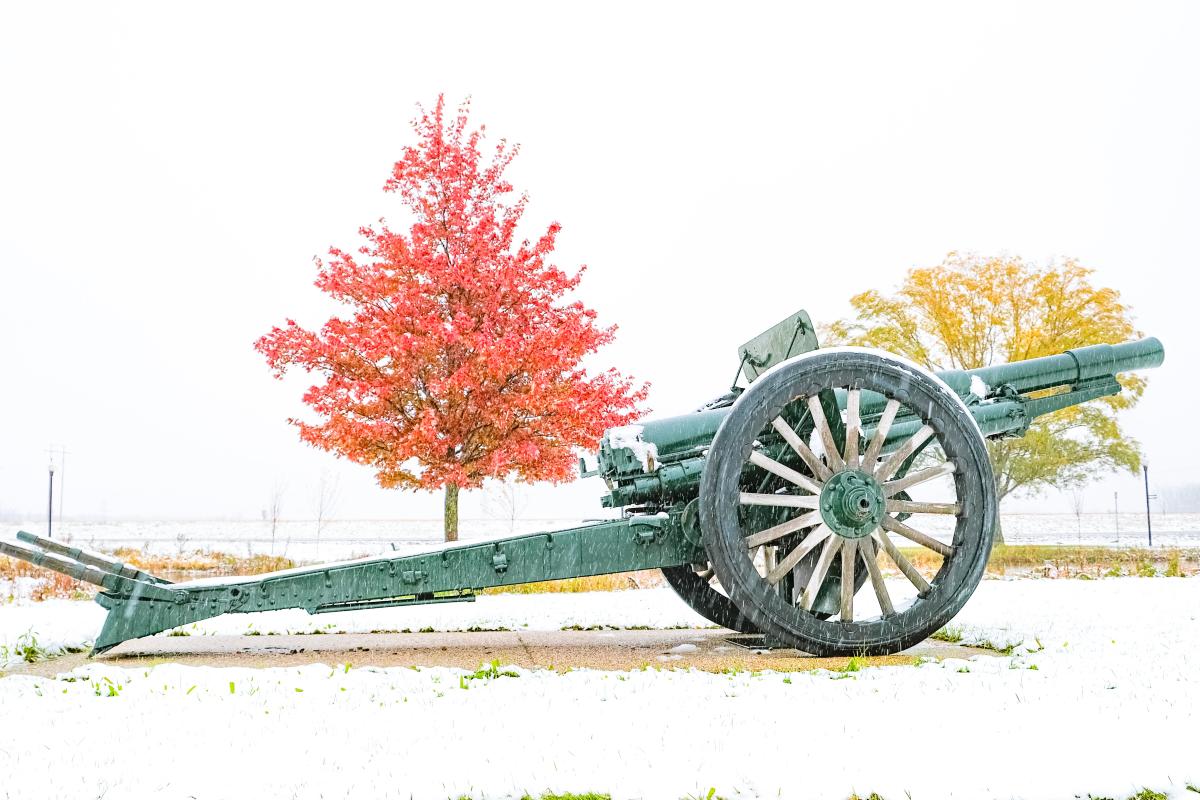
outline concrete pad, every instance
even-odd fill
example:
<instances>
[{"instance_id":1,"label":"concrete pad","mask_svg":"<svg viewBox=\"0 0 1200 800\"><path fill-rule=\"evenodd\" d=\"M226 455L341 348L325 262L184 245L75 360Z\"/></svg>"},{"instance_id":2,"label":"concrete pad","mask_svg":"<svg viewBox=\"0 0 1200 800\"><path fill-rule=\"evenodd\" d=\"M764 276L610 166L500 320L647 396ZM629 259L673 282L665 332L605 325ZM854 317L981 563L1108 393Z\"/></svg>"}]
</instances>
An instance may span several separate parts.
<instances>
[{"instance_id":1,"label":"concrete pad","mask_svg":"<svg viewBox=\"0 0 1200 800\"><path fill-rule=\"evenodd\" d=\"M627 670L645 667L690 668L711 671L731 669L792 671L844 667L847 658L816 658L791 649L763 650L748 649L730 640L731 632L717 629L662 630L478 632L156 637L127 642L90 661L86 655L69 655L15 669L11 674L54 675L91 662L131 668L169 662L194 666L281 667L315 663L350 663L356 666L442 666L475 669L496 659L503 665L560 670L582 668ZM933 640L929 640L897 655L865 658L866 665L912 664L915 658L963 658L996 653Z\"/></svg>"}]
</instances>

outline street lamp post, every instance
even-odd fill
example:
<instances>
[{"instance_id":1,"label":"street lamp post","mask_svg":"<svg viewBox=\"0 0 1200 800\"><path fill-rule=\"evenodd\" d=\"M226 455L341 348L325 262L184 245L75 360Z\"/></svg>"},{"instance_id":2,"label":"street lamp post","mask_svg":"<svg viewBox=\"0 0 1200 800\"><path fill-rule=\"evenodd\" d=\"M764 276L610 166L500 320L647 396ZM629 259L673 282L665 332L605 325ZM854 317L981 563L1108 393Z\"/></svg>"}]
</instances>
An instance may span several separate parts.
<instances>
[{"instance_id":1,"label":"street lamp post","mask_svg":"<svg viewBox=\"0 0 1200 800\"><path fill-rule=\"evenodd\" d=\"M48 512L47 531L47 538L52 538L53 504L53 491L55 466L53 460L50 461L49 468Z\"/></svg>"}]
</instances>

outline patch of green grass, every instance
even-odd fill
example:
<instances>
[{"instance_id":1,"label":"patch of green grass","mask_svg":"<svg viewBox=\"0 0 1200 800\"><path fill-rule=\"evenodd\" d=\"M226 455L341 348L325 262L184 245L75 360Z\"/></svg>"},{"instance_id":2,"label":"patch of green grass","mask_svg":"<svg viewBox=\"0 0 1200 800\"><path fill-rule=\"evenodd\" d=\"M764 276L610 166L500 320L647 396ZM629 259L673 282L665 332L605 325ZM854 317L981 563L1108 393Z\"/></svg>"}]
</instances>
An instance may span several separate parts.
<instances>
[{"instance_id":1,"label":"patch of green grass","mask_svg":"<svg viewBox=\"0 0 1200 800\"><path fill-rule=\"evenodd\" d=\"M762 674L761 670L753 670L741 665L725 666L716 673L729 676L735 676L743 674L747 674L751 677L758 677Z\"/></svg>"},{"instance_id":2,"label":"patch of green grass","mask_svg":"<svg viewBox=\"0 0 1200 800\"><path fill-rule=\"evenodd\" d=\"M546 792L538 797L528 794L523 795L522 800L611 800L611 795L606 793L599 793L589 792L580 794L568 792L560 794L556 793Z\"/></svg>"},{"instance_id":3,"label":"patch of green grass","mask_svg":"<svg viewBox=\"0 0 1200 800\"><path fill-rule=\"evenodd\" d=\"M515 678L520 677L518 672L510 670L500 670L498 660L492 660L489 664L481 665L481 667L473 673L460 676L459 683L459 687L466 690L468 681L485 680L490 680L502 677L508 677Z\"/></svg>"},{"instance_id":4,"label":"patch of green grass","mask_svg":"<svg viewBox=\"0 0 1200 800\"><path fill-rule=\"evenodd\" d=\"M1147 558L1138 558L1135 574L1140 577L1156 577L1157 572L1152 561Z\"/></svg>"},{"instance_id":5,"label":"patch of green grass","mask_svg":"<svg viewBox=\"0 0 1200 800\"><path fill-rule=\"evenodd\" d=\"M1165 573L1165 577L1183 577L1180 561L1180 555L1178 551L1172 551L1168 556L1167 566Z\"/></svg>"},{"instance_id":6,"label":"patch of green grass","mask_svg":"<svg viewBox=\"0 0 1200 800\"><path fill-rule=\"evenodd\" d=\"M963 631L960 627L949 625L935 632L930 638L937 640L953 643L958 643L962 641L964 637Z\"/></svg>"},{"instance_id":7,"label":"patch of green grass","mask_svg":"<svg viewBox=\"0 0 1200 800\"><path fill-rule=\"evenodd\" d=\"M44 647L38 640L32 629L30 629L18 637L11 648L7 646L0 646L0 662L5 662L14 657L29 663L46 660L55 656L56 652Z\"/></svg>"},{"instance_id":8,"label":"patch of green grass","mask_svg":"<svg viewBox=\"0 0 1200 800\"><path fill-rule=\"evenodd\" d=\"M1195 793L1200 794L1200 788L1190 783L1186 784L1186 790Z\"/></svg>"},{"instance_id":9,"label":"patch of green grass","mask_svg":"<svg viewBox=\"0 0 1200 800\"><path fill-rule=\"evenodd\" d=\"M1155 791L1148 788L1144 788L1135 794L1130 796L1127 800L1168 800L1167 794Z\"/></svg>"},{"instance_id":10,"label":"patch of green grass","mask_svg":"<svg viewBox=\"0 0 1200 800\"><path fill-rule=\"evenodd\" d=\"M1011 644L1007 645L1000 645L990 640L984 640L970 644L970 646L989 650L997 653L1001 655L1009 656L1014 652L1016 645Z\"/></svg>"},{"instance_id":11,"label":"patch of green grass","mask_svg":"<svg viewBox=\"0 0 1200 800\"><path fill-rule=\"evenodd\" d=\"M588 631L611 630L620 630L616 626L600 624L597 625L583 626L576 624L564 626L560 629L563 631Z\"/></svg>"},{"instance_id":12,"label":"patch of green grass","mask_svg":"<svg viewBox=\"0 0 1200 800\"><path fill-rule=\"evenodd\" d=\"M834 669L833 671L843 673L853 673L861 671L866 664L866 660L858 657L851 657L843 667Z\"/></svg>"},{"instance_id":13,"label":"patch of green grass","mask_svg":"<svg viewBox=\"0 0 1200 800\"><path fill-rule=\"evenodd\" d=\"M191 635L188 631L181 629L176 629L171 631L166 635L169 637L187 637Z\"/></svg>"}]
</instances>

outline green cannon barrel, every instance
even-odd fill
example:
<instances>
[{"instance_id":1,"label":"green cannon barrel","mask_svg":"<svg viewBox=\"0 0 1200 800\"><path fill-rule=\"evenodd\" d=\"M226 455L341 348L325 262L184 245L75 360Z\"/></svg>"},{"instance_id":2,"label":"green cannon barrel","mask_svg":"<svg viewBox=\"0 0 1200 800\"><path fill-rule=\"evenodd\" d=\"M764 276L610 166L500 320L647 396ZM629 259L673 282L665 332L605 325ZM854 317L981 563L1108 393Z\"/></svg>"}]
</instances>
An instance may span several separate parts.
<instances>
[{"instance_id":1,"label":"green cannon barrel","mask_svg":"<svg viewBox=\"0 0 1200 800\"><path fill-rule=\"evenodd\" d=\"M1124 372L1161 366L1164 359L1164 347L1156 337L1148 337L1134 341L1115 345L1101 344L1068 350L1060 354L970 370L939 371L938 376L960 395L965 397L971 390L972 375L982 381L989 389L1007 384L1021 394L1061 386L1074 386L1094 379L1113 376Z\"/></svg>"}]
</instances>

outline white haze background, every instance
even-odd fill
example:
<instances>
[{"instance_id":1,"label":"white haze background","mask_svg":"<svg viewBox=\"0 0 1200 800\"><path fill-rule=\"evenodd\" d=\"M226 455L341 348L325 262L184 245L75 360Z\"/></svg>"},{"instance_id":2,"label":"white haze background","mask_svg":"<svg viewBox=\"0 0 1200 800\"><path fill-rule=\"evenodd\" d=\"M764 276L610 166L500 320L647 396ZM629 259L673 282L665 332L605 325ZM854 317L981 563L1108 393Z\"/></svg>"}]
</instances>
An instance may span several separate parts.
<instances>
[{"instance_id":1,"label":"white haze background","mask_svg":"<svg viewBox=\"0 0 1200 800\"><path fill-rule=\"evenodd\" d=\"M65 443L67 517L259 518L276 483L286 485L284 516L312 517L318 475L338 476L340 517L436 517L441 496L379 490L369 471L301 445L285 418L301 413L302 377L276 383L251 344L288 316L314 326L332 310L312 286L314 254L357 244L356 228L385 215L400 225L399 204L379 190L410 132L415 103L473 96L475 120L524 146L510 177L531 195L528 235L555 219L565 224L557 263L590 266L579 296L621 331L598 361L654 383L649 404L658 415L688 412L724 389L734 373L736 345L802 306L819 321L844 316L853 292L896 285L908 268L936 263L948 250L1006 251L1038 261L1064 254L1078 257L1134 306L1141 329L1164 340L1168 359L1124 424L1145 445L1157 485L1199 482L1191 407L1200 388L1195 327L1200 208L1200 13L1194 4L707 5L612 3L597 4L55 4L5 3L0 15L0 515L44 515L48 445ZM600 485L594 480L531 490L526 517L577 517L599 513ZM1110 510L1115 490L1127 512L1140 505L1140 481L1129 475L1102 479L1083 496L1088 512ZM1007 503L1009 510L1072 511L1069 494ZM466 494L463 516L481 515L478 492Z\"/></svg>"}]
</instances>

